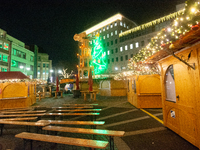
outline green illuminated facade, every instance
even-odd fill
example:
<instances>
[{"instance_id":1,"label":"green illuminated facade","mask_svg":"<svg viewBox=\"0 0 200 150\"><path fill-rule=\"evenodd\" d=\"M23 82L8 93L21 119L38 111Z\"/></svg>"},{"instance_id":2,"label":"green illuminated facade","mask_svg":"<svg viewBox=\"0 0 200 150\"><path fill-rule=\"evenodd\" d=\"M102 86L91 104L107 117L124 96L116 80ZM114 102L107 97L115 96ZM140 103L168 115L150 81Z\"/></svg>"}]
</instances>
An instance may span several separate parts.
<instances>
[{"instance_id":1,"label":"green illuminated facade","mask_svg":"<svg viewBox=\"0 0 200 150\"><path fill-rule=\"evenodd\" d=\"M92 63L89 65L94 66L94 69L95 75L101 74L105 72L107 68L106 57L106 52L104 51L102 43L100 42L100 38L101 37L97 36L94 43L93 44L93 49L91 53L92 53Z\"/></svg>"},{"instance_id":2,"label":"green illuminated facade","mask_svg":"<svg viewBox=\"0 0 200 150\"><path fill-rule=\"evenodd\" d=\"M0 30L0 72L6 72L10 70L10 58L11 46L10 42L6 39L7 34L6 31L5 31L1 29Z\"/></svg>"}]
</instances>

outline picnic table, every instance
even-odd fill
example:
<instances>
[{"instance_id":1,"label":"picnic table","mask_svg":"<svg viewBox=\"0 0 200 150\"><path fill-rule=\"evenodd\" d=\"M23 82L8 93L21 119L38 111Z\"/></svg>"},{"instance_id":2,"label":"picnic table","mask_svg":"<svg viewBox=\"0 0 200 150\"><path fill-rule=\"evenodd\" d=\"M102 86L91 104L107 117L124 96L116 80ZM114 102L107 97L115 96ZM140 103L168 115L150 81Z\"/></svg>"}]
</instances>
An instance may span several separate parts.
<instances>
[{"instance_id":1,"label":"picnic table","mask_svg":"<svg viewBox=\"0 0 200 150\"><path fill-rule=\"evenodd\" d=\"M93 98L95 102L96 100L96 93L99 91L94 91L96 90L92 91L81 91L79 92L83 93L84 97L84 101L88 100L87 99L86 95L89 94L90 94L90 99L92 100Z\"/></svg>"}]
</instances>

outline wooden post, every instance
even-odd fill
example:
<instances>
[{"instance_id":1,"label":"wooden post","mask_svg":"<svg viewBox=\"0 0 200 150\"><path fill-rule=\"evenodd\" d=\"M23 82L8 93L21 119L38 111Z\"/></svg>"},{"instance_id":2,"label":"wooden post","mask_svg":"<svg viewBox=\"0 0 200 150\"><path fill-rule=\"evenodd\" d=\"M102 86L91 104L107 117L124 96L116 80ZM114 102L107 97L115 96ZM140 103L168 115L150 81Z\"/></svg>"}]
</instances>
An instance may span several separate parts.
<instances>
[{"instance_id":1,"label":"wooden post","mask_svg":"<svg viewBox=\"0 0 200 150\"><path fill-rule=\"evenodd\" d=\"M86 101L86 92L84 92L84 101Z\"/></svg>"},{"instance_id":2,"label":"wooden post","mask_svg":"<svg viewBox=\"0 0 200 150\"><path fill-rule=\"evenodd\" d=\"M45 86L42 86L43 90L43 98L45 98Z\"/></svg>"},{"instance_id":3,"label":"wooden post","mask_svg":"<svg viewBox=\"0 0 200 150\"><path fill-rule=\"evenodd\" d=\"M93 97L93 92L90 92L90 98L92 101Z\"/></svg>"},{"instance_id":4,"label":"wooden post","mask_svg":"<svg viewBox=\"0 0 200 150\"><path fill-rule=\"evenodd\" d=\"M55 91L55 98L57 98L57 91Z\"/></svg>"},{"instance_id":5,"label":"wooden post","mask_svg":"<svg viewBox=\"0 0 200 150\"><path fill-rule=\"evenodd\" d=\"M61 92L61 98L63 98L63 91L59 91Z\"/></svg>"},{"instance_id":6,"label":"wooden post","mask_svg":"<svg viewBox=\"0 0 200 150\"><path fill-rule=\"evenodd\" d=\"M52 88L53 87L49 86L50 97L52 97Z\"/></svg>"},{"instance_id":7,"label":"wooden post","mask_svg":"<svg viewBox=\"0 0 200 150\"><path fill-rule=\"evenodd\" d=\"M96 101L96 92L94 92L94 101Z\"/></svg>"},{"instance_id":8,"label":"wooden post","mask_svg":"<svg viewBox=\"0 0 200 150\"><path fill-rule=\"evenodd\" d=\"M37 93L39 94L39 101L41 101L41 92Z\"/></svg>"}]
</instances>

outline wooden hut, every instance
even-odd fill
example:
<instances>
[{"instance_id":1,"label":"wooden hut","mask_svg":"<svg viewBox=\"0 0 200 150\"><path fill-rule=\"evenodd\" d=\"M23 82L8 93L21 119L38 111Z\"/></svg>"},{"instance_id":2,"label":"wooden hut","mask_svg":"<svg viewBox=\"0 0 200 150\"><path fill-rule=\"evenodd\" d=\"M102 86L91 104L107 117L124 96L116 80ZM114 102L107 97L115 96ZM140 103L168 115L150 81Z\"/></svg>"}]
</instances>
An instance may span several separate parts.
<instances>
[{"instance_id":1,"label":"wooden hut","mask_svg":"<svg viewBox=\"0 0 200 150\"><path fill-rule=\"evenodd\" d=\"M14 108L18 108L27 107L35 103L36 101L36 84L37 83L28 81L28 80L29 78L22 73L20 72L0 72L0 109ZM26 79L27 81L25 81Z\"/></svg>"},{"instance_id":2,"label":"wooden hut","mask_svg":"<svg viewBox=\"0 0 200 150\"><path fill-rule=\"evenodd\" d=\"M200 148L200 102L199 98L200 88L200 41L199 43L200 37L200 29L194 31L191 30L186 36L179 40L173 43L173 46L169 47L165 47L164 51L160 51L154 55L149 59L153 62L158 62L161 69L161 77L163 112L164 125L172 130L199 148ZM175 55L169 55L166 51L171 51Z\"/></svg>"},{"instance_id":3,"label":"wooden hut","mask_svg":"<svg viewBox=\"0 0 200 150\"><path fill-rule=\"evenodd\" d=\"M133 105L138 108L162 108L161 91L160 79L160 75L156 74L152 75L136 75L128 77L127 76L128 82L127 97L129 102Z\"/></svg>"}]
</instances>

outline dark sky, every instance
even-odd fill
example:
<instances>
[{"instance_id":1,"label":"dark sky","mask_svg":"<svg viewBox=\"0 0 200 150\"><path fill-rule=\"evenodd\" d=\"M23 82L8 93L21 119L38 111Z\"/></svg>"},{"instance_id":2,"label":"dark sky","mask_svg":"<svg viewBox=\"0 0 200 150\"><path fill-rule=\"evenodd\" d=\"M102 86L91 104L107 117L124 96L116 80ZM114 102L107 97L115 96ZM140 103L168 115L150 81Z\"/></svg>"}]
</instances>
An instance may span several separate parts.
<instances>
[{"instance_id":1,"label":"dark sky","mask_svg":"<svg viewBox=\"0 0 200 150\"><path fill-rule=\"evenodd\" d=\"M184 3L186 0L21 0L0 0L0 28L6 31L10 35L27 44L25 45L35 44L43 48L43 52L49 53L50 58L53 62L53 66L58 65L65 65L65 67L71 66L75 67L77 63L76 52L77 54L78 48L77 43L73 39L74 34L79 33L92 26L117 13L121 13L121 14L139 24L145 23L152 20L169 14L175 12L176 4Z\"/></svg>"}]
</instances>

